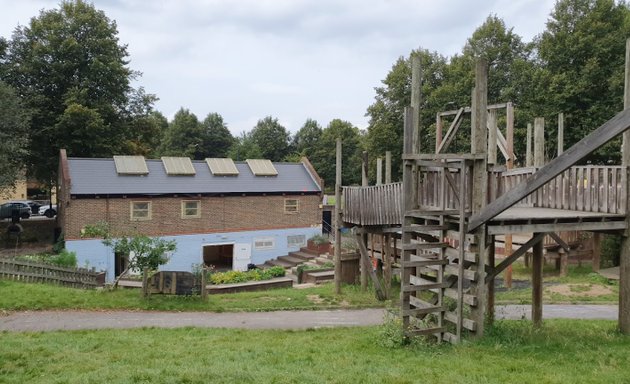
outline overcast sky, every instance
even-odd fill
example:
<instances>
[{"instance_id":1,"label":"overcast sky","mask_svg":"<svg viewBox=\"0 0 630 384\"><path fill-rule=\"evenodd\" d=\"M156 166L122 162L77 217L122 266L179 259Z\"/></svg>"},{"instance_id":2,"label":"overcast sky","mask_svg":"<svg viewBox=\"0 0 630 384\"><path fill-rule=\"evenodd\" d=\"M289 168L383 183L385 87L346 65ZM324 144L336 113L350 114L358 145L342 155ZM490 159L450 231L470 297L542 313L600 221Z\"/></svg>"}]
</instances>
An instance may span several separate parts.
<instances>
[{"instance_id":1,"label":"overcast sky","mask_svg":"<svg viewBox=\"0 0 630 384\"><path fill-rule=\"evenodd\" d=\"M334 118L346 119L362 129L367 126L366 109L374 100L374 87L378 87L396 59L419 47L449 55L460 52L466 40L489 14L496 14L528 42L542 31L554 4L553 0L306 0L95 0L94 5L117 23L120 41L128 46L132 69L144 73L136 83L160 98L156 107L170 119L180 107L188 108L202 120L210 112L220 112L234 135L251 129L259 119L269 115L276 117L292 132L298 130L307 118L315 118L323 127ZM17 24L26 25L41 9L57 8L58 1L32 0L0 0L0 35L8 38Z\"/></svg>"}]
</instances>

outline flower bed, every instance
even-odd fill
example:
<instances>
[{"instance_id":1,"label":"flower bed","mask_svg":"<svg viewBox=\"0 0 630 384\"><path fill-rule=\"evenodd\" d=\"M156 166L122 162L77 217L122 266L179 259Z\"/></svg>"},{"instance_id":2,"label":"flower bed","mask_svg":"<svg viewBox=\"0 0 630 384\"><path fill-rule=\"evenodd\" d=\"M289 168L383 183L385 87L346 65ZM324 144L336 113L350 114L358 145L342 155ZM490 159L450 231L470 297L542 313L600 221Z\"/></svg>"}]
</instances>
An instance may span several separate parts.
<instances>
[{"instance_id":1,"label":"flower bed","mask_svg":"<svg viewBox=\"0 0 630 384\"><path fill-rule=\"evenodd\" d=\"M247 271L238 271L216 272L210 274L208 281L212 284L218 285L219 284L227 284L242 283L252 281L259 281L268 280L279 277L284 277L286 272L284 268L276 266L266 269L255 269Z\"/></svg>"}]
</instances>

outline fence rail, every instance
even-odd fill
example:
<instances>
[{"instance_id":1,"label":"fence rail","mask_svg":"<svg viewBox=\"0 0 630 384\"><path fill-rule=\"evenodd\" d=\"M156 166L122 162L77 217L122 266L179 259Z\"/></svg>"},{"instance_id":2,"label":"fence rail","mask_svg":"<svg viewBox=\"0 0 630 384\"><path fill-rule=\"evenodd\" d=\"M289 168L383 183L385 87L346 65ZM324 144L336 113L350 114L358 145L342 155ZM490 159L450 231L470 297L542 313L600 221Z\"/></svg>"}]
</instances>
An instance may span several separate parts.
<instances>
[{"instance_id":1,"label":"fence rail","mask_svg":"<svg viewBox=\"0 0 630 384\"><path fill-rule=\"evenodd\" d=\"M67 268L46 264L8 258L0 258L0 279L5 279L25 282L52 283L75 288L92 288L100 285L99 278L101 274L94 271L83 268Z\"/></svg>"},{"instance_id":2,"label":"fence rail","mask_svg":"<svg viewBox=\"0 0 630 384\"><path fill-rule=\"evenodd\" d=\"M402 223L402 183L393 183L375 186L361 187L343 187L343 208L344 221L361 225L394 225Z\"/></svg>"}]
</instances>

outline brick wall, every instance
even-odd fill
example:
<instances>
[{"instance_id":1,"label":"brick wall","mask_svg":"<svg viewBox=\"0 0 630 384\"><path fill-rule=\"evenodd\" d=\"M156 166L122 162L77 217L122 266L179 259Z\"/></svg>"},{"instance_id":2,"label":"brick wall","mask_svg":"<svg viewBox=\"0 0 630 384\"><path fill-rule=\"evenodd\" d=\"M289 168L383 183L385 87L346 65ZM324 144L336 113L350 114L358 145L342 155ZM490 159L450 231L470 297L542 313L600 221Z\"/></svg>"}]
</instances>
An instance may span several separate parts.
<instances>
[{"instance_id":1,"label":"brick wall","mask_svg":"<svg viewBox=\"0 0 630 384\"><path fill-rule=\"evenodd\" d=\"M320 195L288 195L286 196L249 196L205 197L191 198L187 197L127 198L71 199L64 205L63 218L64 235L66 239L79 239L82 227L101 221L108 221L115 234L127 234L140 233L152 236L222 232L245 230L303 227L321 224ZM151 201L151 220L136 221L130 220L131 201ZM181 218L181 204L182 200L199 200L201 205L201 218ZM284 209L284 199L299 199L299 213L287 214Z\"/></svg>"}]
</instances>

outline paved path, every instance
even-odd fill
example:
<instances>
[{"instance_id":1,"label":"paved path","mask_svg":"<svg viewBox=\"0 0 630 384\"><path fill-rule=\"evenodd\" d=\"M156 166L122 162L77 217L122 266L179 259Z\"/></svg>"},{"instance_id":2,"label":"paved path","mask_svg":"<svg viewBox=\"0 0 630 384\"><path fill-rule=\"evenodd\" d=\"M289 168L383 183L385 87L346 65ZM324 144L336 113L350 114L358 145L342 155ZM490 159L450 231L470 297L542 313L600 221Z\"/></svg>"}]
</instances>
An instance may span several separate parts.
<instances>
[{"instance_id":1,"label":"paved path","mask_svg":"<svg viewBox=\"0 0 630 384\"><path fill-rule=\"evenodd\" d=\"M211 328L278 329L296 329L329 327L378 325L382 323L385 309L363 309L359 310L295 311L224 313L196 312L106 311L33 311L17 312L4 316L0 316L0 331L43 331L124 328L155 327L172 328L187 326ZM617 306L609 305L544 305L544 318L605 319L617 319ZM529 318L531 308L527 305L508 305L506 306L497 306L497 318L510 319Z\"/></svg>"}]
</instances>

